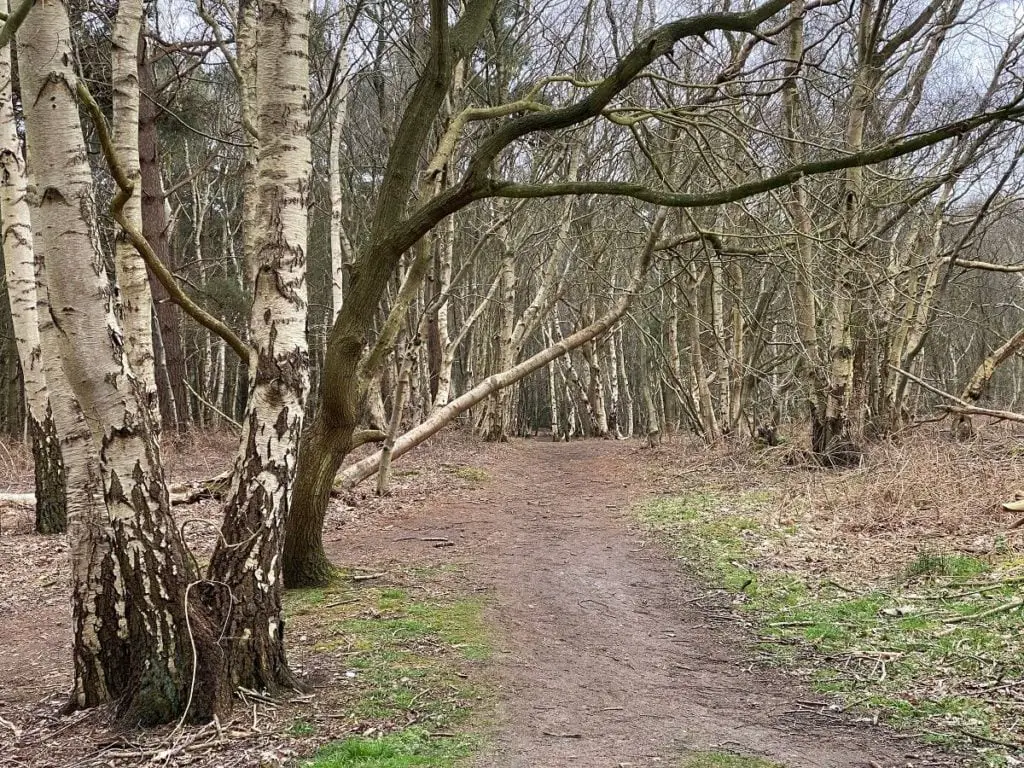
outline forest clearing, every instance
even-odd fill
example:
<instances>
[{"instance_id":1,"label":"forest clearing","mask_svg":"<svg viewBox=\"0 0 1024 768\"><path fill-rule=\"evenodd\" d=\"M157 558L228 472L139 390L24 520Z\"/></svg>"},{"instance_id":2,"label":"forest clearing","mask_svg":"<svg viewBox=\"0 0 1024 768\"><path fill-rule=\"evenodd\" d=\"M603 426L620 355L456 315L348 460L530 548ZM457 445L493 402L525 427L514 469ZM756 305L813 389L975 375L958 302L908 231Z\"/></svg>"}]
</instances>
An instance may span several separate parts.
<instances>
[{"instance_id":1,"label":"forest clearing","mask_svg":"<svg viewBox=\"0 0 1024 768\"><path fill-rule=\"evenodd\" d=\"M677 765L688 767L1020 765L1023 486L1018 460L1024 389L1024 14L1013 0L0 0L0 598L0 761L21 765L241 764L330 766Z\"/></svg>"},{"instance_id":2,"label":"forest clearing","mask_svg":"<svg viewBox=\"0 0 1024 768\"><path fill-rule=\"evenodd\" d=\"M387 766L724 766L802 768L1012 765L1024 756L1018 721L1023 673L1019 610L999 613L1024 577L1022 535L1011 515L992 503L1024 467L1006 434L965 448L930 434L872 452L862 469L839 475L785 465L779 452L723 446L711 452L686 440L648 450L638 441L549 442L538 439L483 445L466 435L448 434L401 468L394 495L383 500L361 492L336 500L328 525L329 551L343 574L327 588L295 591L286 602L291 663L311 691L274 700L249 691L231 719L217 726L126 730L94 711L58 718L70 682L63 542L31 535L31 516L7 509L2 514L4 652L0 658L0 713L8 729L0 765ZM174 479L205 477L226 463L224 439L194 444L170 461ZM352 747L382 739L399 745L390 761ZM213 547L206 527L191 524L190 544L201 558ZM215 504L200 501L187 517L215 521ZM943 511L939 503L952 489L957 505ZM971 471L983 457L993 469L981 474ZM23 458L20 486L30 485Z\"/></svg>"}]
</instances>

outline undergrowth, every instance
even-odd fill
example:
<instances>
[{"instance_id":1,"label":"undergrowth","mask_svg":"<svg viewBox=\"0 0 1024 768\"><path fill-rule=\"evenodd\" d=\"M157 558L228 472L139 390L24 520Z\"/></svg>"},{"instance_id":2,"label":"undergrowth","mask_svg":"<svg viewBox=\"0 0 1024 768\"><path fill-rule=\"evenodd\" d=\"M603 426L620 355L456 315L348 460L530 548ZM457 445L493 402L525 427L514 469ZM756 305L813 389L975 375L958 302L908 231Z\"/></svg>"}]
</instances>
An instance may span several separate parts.
<instances>
[{"instance_id":1,"label":"undergrowth","mask_svg":"<svg viewBox=\"0 0 1024 768\"><path fill-rule=\"evenodd\" d=\"M490 643L482 616L483 601L443 593L412 596L412 589L401 585L371 586L342 576L327 588L291 591L286 595L286 613L299 629L314 635L313 653L344 658L345 670L338 674L348 694L343 708L353 736L325 746L302 765L312 768L403 768L415 766L450 768L479 746L472 719L489 705L489 692L470 681L467 671L490 656ZM288 729L295 736L316 735L313 725L298 719Z\"/></svg>"},{"instance_id":2,"label":"undergrowth","mask_svg":"<svg viewBox=\"0 0 1024 768\"><path fill-rule=\"evenodd\" d=\"M895 572L875 575L868 586L847 587L820 573L800 572L773 566L771 554L784 548L797 527L770 526L765 494L701 493L648 502L639 512L650 528L670 537L680 553L705 578L732 596L734 604L754 621L761 644L770 658L806 669L817 691L837 697L833 710L855 711L872 718L880 715L895 726L916 731L929 742L970 750L980 766L1022 765L1021 719L1024 714L1024 637L1021 606L1024 581L1024 558L1007 553L982 558L958 553L924 552ZM695 765L734 765L706 761Z\"/></svg>"}]
</instances>

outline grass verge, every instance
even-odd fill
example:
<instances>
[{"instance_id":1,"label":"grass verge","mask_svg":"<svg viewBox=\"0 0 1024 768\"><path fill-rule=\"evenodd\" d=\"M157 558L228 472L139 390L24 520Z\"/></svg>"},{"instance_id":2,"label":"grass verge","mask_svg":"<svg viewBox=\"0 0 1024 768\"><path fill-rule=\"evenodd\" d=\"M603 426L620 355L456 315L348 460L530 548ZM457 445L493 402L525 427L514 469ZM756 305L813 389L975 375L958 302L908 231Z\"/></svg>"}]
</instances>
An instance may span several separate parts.
<instances>
[{"instance_id":1,"label":"grass verge","mask_svg":"<svg viewBox=\"0 0 1024 768\"><path fill-rule=\"evenodd\" d=\"M640 515L650 528L670 538L679 552L706 579L731 595L737 608L750 616L770 657L801 668L819 692L836 696L835 710L855 710L917 732L928 741L969 751L979 766L1019 766L1024 755L1020 724L1024 713L1024 628L1022 617L1024 562L1018 555L991 556L985 559L954 553L920 553L897 572L878 575L871 586L852 590L819 573L787 571L772 565L772 553L783 550L795 529L768 526L765 495L694 493L652 501L641 507Z\"/></svg>"},{"instance_id":2,"label":"grass verge","mask_svg":"<svg viewBox=\"0 0 1024 768\"><path fill-rule=\"evenodd\" d=\"M309 768L405 768L410 765L449 768L474 752L481 740L473 731L479 716L490 706L489 692L480 684L479 666L490 656L490 642L482 615L484 601L437 589L424 589L423 580L452 578L450 573L429 574L420 569L408 575L411 585L356 581L343 575L328 588L291 591L286 596L286 614L292 626L310 638L310 666L317 658L341 660L333 669L318 671L330 686L341 688L340 700L332 703L334 717L344 718L348 737L321 747L312 758L300 764ZM316 737L316 724L298 719L288 727L294 736Z\"/></svg>"}]
</instances>

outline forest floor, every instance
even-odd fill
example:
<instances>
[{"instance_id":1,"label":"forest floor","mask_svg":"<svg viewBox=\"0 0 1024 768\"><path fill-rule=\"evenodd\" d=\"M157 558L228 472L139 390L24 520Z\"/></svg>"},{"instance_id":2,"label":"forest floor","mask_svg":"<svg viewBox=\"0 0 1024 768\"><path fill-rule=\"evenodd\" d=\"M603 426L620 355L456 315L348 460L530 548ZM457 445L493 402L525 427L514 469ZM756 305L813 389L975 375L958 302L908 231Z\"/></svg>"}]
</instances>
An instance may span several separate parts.
<instances>
[{"instance_id":1,"label":"forest floor","mask_svg":"<svg viewBox=\"0 0 1024 768\"><path fill-rule=\"evenodd\" d=\"M644 450L635 440L552 443L537 439L485 446L451 432L396 466L395 493L383 501L362 490L335 503L327 525L328 549L345 572L330 588L289 593L287 608L291 660L311 692L277 700L246 691L230 722L143 732L122 729L94 711L59 717L69 683L65 547L61 539L33 536L26 512L0 508L0 766L289 765L383 768L469 764L477 768L659 766L694 768L878 768L1022 764L1021 723L1024 695L1019 585L1024 579L1024 543L1012 515L997 508L1023 483L1024 466L1011 435L962 446L932 434L873 449L862 468L838 474L785 464L783 450L756 451L726 444L712 451L681 442ZM178 481L214 476L229 460L231 439L202 439L167 451L172 477ZM212 540L218 505L209 501L177 511L201 560ZM23 456L8 450L0 490L25 490L31 475Z\"/></svg>"}]
</instances>

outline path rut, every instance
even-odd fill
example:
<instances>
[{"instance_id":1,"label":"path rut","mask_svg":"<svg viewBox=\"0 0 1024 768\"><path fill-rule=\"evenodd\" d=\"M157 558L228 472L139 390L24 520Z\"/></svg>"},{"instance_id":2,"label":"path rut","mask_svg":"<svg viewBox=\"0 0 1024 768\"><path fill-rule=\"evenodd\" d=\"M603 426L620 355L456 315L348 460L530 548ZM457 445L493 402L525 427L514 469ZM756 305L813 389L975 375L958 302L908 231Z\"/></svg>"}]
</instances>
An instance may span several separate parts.
<instances>
[{"instance_id":1,"label":"path rut","mask_svg":"<svg viewBox=\"0 0 1024 768\"><path fill-rule=\"evenodd\" d=\"M391 519L385 545L374 526L381 521L364 521L338 533L362 557L450 560L464 564L470 582L494 593L490 615L499 638L496 663L501 680L497 730L493 748L478 761L477 768L539 768L673 765L686 750L717 750L770 759L791 768L890 768L933 764L908 740L889 735L883 728L797 711L797 700L813 698L790 677L752 665L749 639L742 626L723 609L701 604L702 590L660 546L648 540L632 526L628 507L644 491L634 481L635 445L602 441L556 444L532 440L491 448L478 458L491 477L475 494L451 494L414 505ZM439 551L425 542L393 540L408 537L449 537L456 545Z\"/></svg>"}]
</instances>

